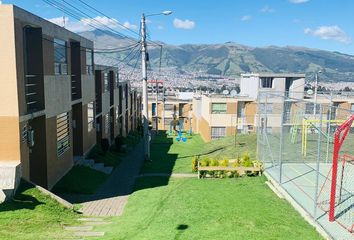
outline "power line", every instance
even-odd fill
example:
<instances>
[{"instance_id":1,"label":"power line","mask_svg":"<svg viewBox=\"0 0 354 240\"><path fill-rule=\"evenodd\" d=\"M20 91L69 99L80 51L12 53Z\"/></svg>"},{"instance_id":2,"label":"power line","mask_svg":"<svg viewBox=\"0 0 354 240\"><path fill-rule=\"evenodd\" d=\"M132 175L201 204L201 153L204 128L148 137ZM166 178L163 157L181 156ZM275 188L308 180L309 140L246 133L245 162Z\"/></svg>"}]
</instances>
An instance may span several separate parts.
<instances>
[{"instance_id":1,"label":"power line","mask_svg":"<svg viewBox=\"0 0 354 240\"><path fill-rule=\"evenodd\" d=\"M132 33L140 37L141 35L140 36L140 31L138 32L133 30L128 27L127 27L123 24L122 24L115 19L112 18L107 15L101 11L92 6L88 4L85 1L81 0L77 0L89 8L98 13L106 17L111 20L112 20L122 27L123 28ZM148 41L158 46L162 45L151 40Z\"/></svg>"},{"instance_id":2,"label":"power line","mask_svg":"<svg viewBox=\"0 0 354 240\"><path fill-rule=\"evenodd\" d=\"M67 14L81 22L83 18L87 17L96 23L86 21L85 24L86 24L99 31L103 33L107 33L101 29L100 30L100 25L102 28L102 26L116 34L133 42L135 43L139 42L134 40L119 32L103 23L95 19L91 16L82 11L69 3L67 1L63 0L61 0L67 4L68 5L75 9L71 9L65 8L65 5L57 1L53 0L41 0L48 4L62 11L66 11Z\"/></svg>"}]
</instances>

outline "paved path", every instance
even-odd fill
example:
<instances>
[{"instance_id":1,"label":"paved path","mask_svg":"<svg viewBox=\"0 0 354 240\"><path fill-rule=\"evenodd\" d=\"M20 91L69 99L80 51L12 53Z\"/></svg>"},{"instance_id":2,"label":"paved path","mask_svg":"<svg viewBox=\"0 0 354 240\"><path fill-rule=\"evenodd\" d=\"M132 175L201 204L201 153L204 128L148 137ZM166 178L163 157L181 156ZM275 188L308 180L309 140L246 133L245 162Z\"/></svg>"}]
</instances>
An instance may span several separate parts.
<instances>
[{"instance_id":1,"label":"paved path","mask_svg":"<svg viewBox=\"0 0 354 240\"><path fill-rule=\"evenodd\" d=\"M174 173L170 174L166 173L143 173L145 174L141 174L137 177L166 177L183 178L197 178L198 176L197 174L189 173Z\"/></svg>"},{"instance_id":2,"label":"paved path","mask_svg":"<svg viewBox=\"0 0 354 240\"><path fill-rule=\"evenodd\" d=\"M133 190L135 179L138 175L144 162L143 151L143 142L140 142L130 153L122 159L122 161L112 173L105 183L99 188L95 194L88 197L80 195L67 196L69 201L81 203L82 207L81 210L84 215L89 216L120 216L123 212L129 196Z\"/></svg>"}]
</instances>

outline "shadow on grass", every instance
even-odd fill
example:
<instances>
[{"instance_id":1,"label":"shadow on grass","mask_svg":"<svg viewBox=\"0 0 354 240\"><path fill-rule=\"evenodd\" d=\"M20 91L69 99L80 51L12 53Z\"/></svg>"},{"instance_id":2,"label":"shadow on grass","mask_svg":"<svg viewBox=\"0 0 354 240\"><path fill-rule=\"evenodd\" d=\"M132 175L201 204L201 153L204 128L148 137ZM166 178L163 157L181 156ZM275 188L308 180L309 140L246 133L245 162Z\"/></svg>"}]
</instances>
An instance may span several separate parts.
<instances>
[{"instance_id":1,"label":"shadow on grass","mask_svg":"<svg viewBox=\"0 0 354 240\"><path fill-rule=\"evenodd\" d=\"M151 143L151 162L143 162L143 142L137 145L136 148L127 154L119 165L112 174L108 178L98 189L95 193L90 195L76 194L61 194L62 197L72 203L80 203L121 196L126 196L134 192L139 190L164 186L168 184L170 175L171 175L176 161L178 157L178 154L172 154L168 152L173 143L173 138L168 137L166 133L161 131L158 135L155 135ZM167 176L152 180L156 178L149 178L149 181L135 181L140 172L155 173L163 173ZM73 183L73 179L71 179L64 184L67 185L72 182L73 186L78 184Z\"/></svg>"},{"instance_id":2,"label":"shadow on grass","mask_svg":"<svg viewBox=\"0 0 354 240\"><path fill-rule=\"evenodd\" d=\"M26 190L33 188L33 185L30 184L22 180L16 194L11 201L5 202L1 204L0 205L0 212L11 211L15 211L19 210L26 209L32 210L36 208L36 206L44 204L44 203L39 201L34 197L29 194L25 194Z\"/></svg>"}]
</instances>

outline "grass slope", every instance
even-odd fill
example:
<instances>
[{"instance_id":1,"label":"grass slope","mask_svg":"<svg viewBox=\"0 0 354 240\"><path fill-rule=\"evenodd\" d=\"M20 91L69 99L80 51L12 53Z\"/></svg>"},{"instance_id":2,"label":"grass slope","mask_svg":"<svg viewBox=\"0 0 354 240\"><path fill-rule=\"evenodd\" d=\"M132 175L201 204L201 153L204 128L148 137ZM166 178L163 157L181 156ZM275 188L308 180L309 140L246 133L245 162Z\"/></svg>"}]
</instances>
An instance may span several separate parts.
<instances>
[{"instance_id":1,"label":"grass slope","mask_svg":"<svg viewBox=\"0 0 354 240\"><path fill-rule=\"evenodd\" d=\"M205 157L217 158L221 159L225 157L230 159L234 158L241 157L244 152L249 152L252 160L256 158L256 134L246 135L237 135L237 143L243 143L235 145L235 137L233 136L220 139L205 143L199 134L192 137L189 137L186 143L177 142L175 138L165 136L167 135L160 134L152 140L151 155L152 163L146 164L142 172L145 173L191 173L191 161L193 156L198 155Z\"/></svg>"},{"instance_id":2,"label":"grass slope","mask_svg":"<svg viewBox=\"0 0 354 240\"><path fill-rule=\"evenodd\" d=\"M87 194L91 194L95 193L96 189L107 179L108 175L85 166L74 166L55 186L53 189L53 192L60 193L72 193Z\"/></svg>"},{"instance_id":3,"label":"grass slope","mask_svg":"<svg viewBox=\"0 0 354 240\"><path fill-rule=\"evenodd\" d=\"M44 195L35 188L22 182L18 193L13 201L0 204L0 239L5 240L9 239L14 240L18 239L22 240L45 239L72 239L72 233L63 230L63 224L73 224L77 225L77 219L79 215L70 210L66 209L60 205L54 200L49 197Z\"/></svg>"},{"instance_id":4,"label":"grass slope","mask_svg":"<svg viewBox=\"0 0 354 240\"><path fill-rule=\"evenodd\" d=\"M97 228L106 232L106 236L99 239L137 239L141 240L162 239L186 239L190 240L209 239L264 239L304 239L314 240L321 238L317 232L303 220L301 216L284 200L279 199L264 183L266 179L262 177L251 178L202 180L194 179L169 179L160 177L140 178L136 184L136 191L130 198L122 217L112 218L113 224Z\"/></svg>"}]
</instances>

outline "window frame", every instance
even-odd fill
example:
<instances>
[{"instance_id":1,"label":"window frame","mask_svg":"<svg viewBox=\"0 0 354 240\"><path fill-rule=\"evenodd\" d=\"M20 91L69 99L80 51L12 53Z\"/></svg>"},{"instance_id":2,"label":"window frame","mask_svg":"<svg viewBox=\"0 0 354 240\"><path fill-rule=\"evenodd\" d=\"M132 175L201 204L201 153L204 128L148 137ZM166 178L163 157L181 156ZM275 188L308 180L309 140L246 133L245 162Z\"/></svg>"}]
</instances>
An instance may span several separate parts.
<instances>
[{"instance_id":1,"label":"window frame","mask_svg":"<svg viewBox=\"0 0 354 240\"><path fill-rule=\"evenodd\" d=\"M67 41L58 38L54 38L53 42L54 52L54 74L57 75L68 75L68 54L67 50L68 46L67 45ZM60 50L61 50L64 49L65 56L61 56L65 59L62 61L58 61L56 55L59 54L61 55L62 54L57 51Z\"/></svg>"},{"instance_id":2,"label":"window frame","mask_svg":"<svg viewBox=\"0 0 354 240\"><path fill-rule=\"evenodd\" d=\"M57 134L56 132L57 150L57 157L61 156L70 149L71 142L70 135L70 123L69 112L65 112L58 115L57 114L56 121L56 126Z\"/></svg>"},{"instance_id":3,"label":"window frame","mask_svg":"<svg viewBox=\"0 0 354 240\"><path fill-rule=\"evenodd\" d=\"M86 74L89 75L93 75L93 70L94 62L93 55L94 57L93 50L91 49L86 49L85 55L86 61ZM89 62L91 63L88 63Z\"/></svg>"},{"instance_id":4,"label":"window frame","mask_svg":"<svg viewBox=\"0 0 354 240\"><path fill-rule=\"evenodd\" d=\"M226 127L211 127L210 131L211 137L211 139L217 139L221 138L226 137Z\"/></svg>"},{"instance_id":5,"label":"window frame","mask_svg":"<svg viewBox=\"0 0 354 240\"><path fill-rule=\"evenodd\" d=\"M94 101L87 103L87 119L88 123L87 128L88 132L91 132L95 127L94 123L95 121L95 103ZM92 108L92 118L90 115L90 111ZM92 107L89 106L92 105Z\"/></svg>"},{"instance_id":6,"label":"window frame","mask_svg":"<svg viewBox=\"0 0 354 240\"><path fill-rule=\"evenodd\" d=\"M217 102L213 102L215 103L211 103L211 114L226 114L227 112L227 103L219 102L221 103ZM221 106L222 105L224 109L214 109L214 106L218 106L217 105Z\"/></svg>"},{"instance_id":7,"label":"window frame","mask_svg":"<svg viewBox=\"0 0 354 240\"><path fill-rule=\"evenodd\" d=\"M260 77L260 88L263 89L271 89L273 88L274 78L272 77Z\"/></svg>"}]
</instances>

